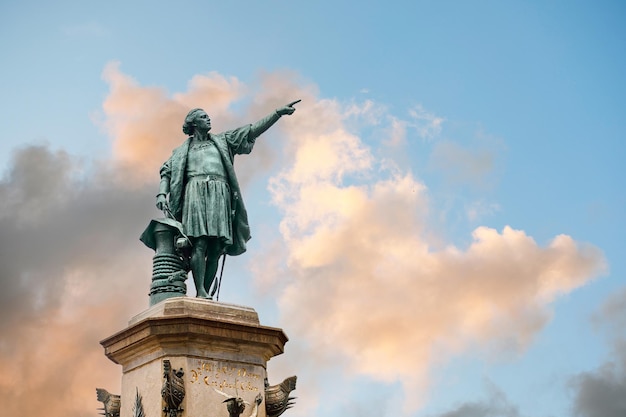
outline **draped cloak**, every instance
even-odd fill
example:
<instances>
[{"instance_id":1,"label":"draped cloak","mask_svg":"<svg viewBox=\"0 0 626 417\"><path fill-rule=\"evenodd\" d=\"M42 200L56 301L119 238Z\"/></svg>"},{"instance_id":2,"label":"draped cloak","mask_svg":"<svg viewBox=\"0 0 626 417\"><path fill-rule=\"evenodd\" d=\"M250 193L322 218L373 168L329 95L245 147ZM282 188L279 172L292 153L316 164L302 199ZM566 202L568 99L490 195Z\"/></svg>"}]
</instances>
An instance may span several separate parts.
<instances>
[{"instance_id":1,"label":"draped cloak","mask_svg":"<svg viewBox=\"0 0 626 417\"><path fill-rule=\"evenodd\" d=\"M234 155L239 154L247 154L251 152L256 138L251 132L252 125L247 125L236 129L217 134L211 134L210 139L214 141L219 152L227 177L227 181L231 191L231 206L233 213L231 217L233 237L233 244L225 247L225 253L232 256L239 255L246 251L246 243L251 237L246 208L243 201L239 184L234 169ZM169 204L170 209L176 220L182 221L182 214L185 195L184 194L187 178L185 178L187 159L190 143L192 138L190 137L180 146L174 149L171 156L162 166L160 172L161 178L169 178L170 185Z\"/></svg>"}]
</instances>

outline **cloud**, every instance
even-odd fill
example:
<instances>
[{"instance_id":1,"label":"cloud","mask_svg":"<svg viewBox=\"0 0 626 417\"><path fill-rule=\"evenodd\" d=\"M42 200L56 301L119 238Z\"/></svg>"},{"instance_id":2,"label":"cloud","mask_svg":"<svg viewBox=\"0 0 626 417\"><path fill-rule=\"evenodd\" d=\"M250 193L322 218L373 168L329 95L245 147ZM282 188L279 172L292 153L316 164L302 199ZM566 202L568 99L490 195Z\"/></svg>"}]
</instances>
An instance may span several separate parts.
<instances>
[{"instance_id":1,"label":"cloud","mask_svg":"<svg viewBox=\"0 0 626 417\"><path fill-rule=\"evenodd\" d=\"M626 415L626 338L624 334L624 327L626 323L626 288L611 296L594 317L594 321L600 326L607 329L613 348L612 358L595 371L581 373L573 377L570 382L575 392L573 406L575 415L583 417L616 417Z\"/></svg>"},{"instance_id":2,"label":"cloud","mask_svg":"<svg viewBox=\"0 0 626 417\"><path fill-rule=\"evenodd\" d=\"M409 110L410 121L409 126L415 129L419 136L423 139L431 140L441 133L445 119L441 117L437 116L433 113L428 111L421 105L418 105Z\"/></svg>"},{"instance_id":3,"label":"cloud","mask_svg":"<svg viewBox=\"0 0 626 417\"><path fill-rule=\"evenodd\" d=\"M418 105L408 110L409 115L408 119L403 119L393 115L388 114L387 108L380 106L372 106L379 109L378 120L386 116L388 124L386 137L381 141L383 145L393 148L404 148L407 143L407 135L411 132L416 133L418 137L424 140L432 140L440 136L445 119L437 116L433 113L426 110L422 105Z\"/></svg>"},{"instance_id":4,"label":"cloud","mask_svg":"<svg viewBox=\"0 0 626 417\"><path fill-rule=\"evenodd\" d=\"M30 147L28 152L22 151L14 152L14 167L8 172L6 182L2 183L0 190L5 197L0 204L0 218L8 218L19 223L26 221L35 221L45 214L45 210L51 207L57 208L64 203L65 198L74 191L68 188L68 178L80 168L78 164L70 160L70 156L65 151L58 151L54 154L50 153L45 146ZM36 166L36 171L30 168Z\"/></svg>"},{"instance_id":5,"label":"cloud","mask_svg":"<svg viewBox=\"0 0 626 417\"><path fill-rule=\"evenodd\" d=\"M252 90L235 77L227 77L215 72L194 76L188 84L187 91L170 94L162 88L143 86L120 70L118 61L107 64L102 77L110 86L109 94L103 104L103 112L95 117L112 139L113 158L117 165L117 175L128 183L140 186L153 182L157 179L160 166L170 155L173 149L181 144L188 137L182 133L182 124L188 111L197 107L205 109L212 119L213 131L219 132L255 122L274 109L282 106L295 97L305 99L297 107L306 106L307 98L313 96L309 86L300 86L297 75L287 71L260 74L254 84L257 88ZM266 133L255 145L254 157L246 159L246 163L237 167L239 181L244 185L260 174L267 172L276 164L277 158L268 141L268 135L282 140L279 127L272 129L272 135ZM252 94L252 101L240 103L245 93ZM283 147L280 142L272 147ZM233 109L239 105L238 112Z\"/></svg>"},{"instance_id":6,"label":"cloud","mask_svg":"<svg viewBox=\"0 0 626 417\"><path fill-rule=\"evenodd\" d=\"M435 145L429 161L430 166L443 174L444 178L450 183L463 185L470 184L483 184L487 182L488 176L494 168L495 164L495 158L494 154L491 150L484 148L468 148L452 141L447 140L439 142Z\"/></svg>"},{"instance_id":7,"label":"cloud","mask_svg":"<svg viewBox=\"0 0 626 417\"><path fill-rule=\"evenodd\" d=\"M314 113L302 112L288 125L287 133L296 145L293 162L270 180L270 189L274 202L284 214L280 227L286 251L278 254L285 262L284 288L278 300L284 325L294 329L296 339L303 339L310 350L308 358L321 363L337 363L352 376L362 375L384 382L402 381L407 399L407 411L417 407L428 384L428 371L433 364L456 353L479 347L503 354L523 352L550 319L550 303L557 297L583 285L604 271L604 257L597 248L578 242L566 235L558 235L545 246L539 245L523 231L507 226L500 231L482 226L474 230L471 244L464 249L450 245L439 250L434 249L433 231L428 228L429 204L427 187L409 172L381 170L384 162L378 160L355 132L345 129L343 108L336 102L318 99ZM458 153L458 162L462 163L473 155ZM316 123L318 114L325 114L324 123Z\"/></svg>"},{"instance_id":8,"label":"cloud","mask_svg":"<svg viewBox=\"0 0 626 417\"><path fill-rule=\"evenodd\" d=\"M99 171L92 177L81 175L81 163L62 151L53 151L45 146L29 146L16 151L10 169L0 182L0 194L4 203L0 208L0 276L3 290L0 294L0 366L3 370L0 380L0 400L7 415L33 415L45 413L51 416L77 416L96 407L94 388L101 385L119 386L119 369L103 356L97 341L122 327L131 315L146 306L145 294L150 281L150 252L138 244L137 237L148 220L146 210L153 197L144 191L133 191L107 180L107 172Z\"/></svg>"},{"instance_id":9,"label":"cloud","mask_svg":"<svg viewBox=\"0 0 626 417\"><path fill-rule=\"evenodd\" d=\"M520 417L518 409L515 405L511 404L503 392L490 382L487 383L488 395L488 399L483 401L467 402L459 405L452 410L440 414L436 417Z\"/></svg>"},{"instance_id":10,"label":"cloud","mask_svg":"<svg viewBox=\"0 0 626 417\"><path fill-rule=\"evenodd\" d=\"M372 125L376 125L380 123L387 111L386 107L368 99L362 102L354 102L346 107L343 112L345 118L356 117L365 122Z\"/></svg>"},{"instance_id":11,"label":"cloud","mask_svg":"<svg viewBox=\"0 0 626 417\"><path fill-rule=\"evenodd\" d=\"M170 95L162 88L141 86L129 76L122 73L116 61L107 65L103 72L103 77L110 87L109 94L103 104L103 126L112 140L113 155L123 170L127 181L142 184L152 181L158 174L160 166L169 156L172 150L187 138L182 131L182 124L188 111L196 107L202 107L216 120L214 124L217 130L221 130L221 125L233 117L228 107L241 96L243 89L242 83L233 77L227 78L214 72L204 75L195 75L189 83L187 92Z\"/></svg>"},{"instance_id":12,"label":"cloud","mask_svg":"<svg viewBox=\"0 0 626 417\"><path fill-rule=\"evenodd\" d=\"M617 417L624 416L626 411L626 374L622 365L614 363L607 363L599 369L593 372L584 373L579 375L571 381L577 390L574 405L575 415L587 417Z\"/></svg>"},{"instance_id":13,"label":"cloud","mask_svg":"<svg viewBox=\"0 0 626 417\"><path fill-rule=\"evenodd\" d=\"M389 134L389 138L385 142L386 145L392 147L403 147L407 142L407 122L403 120L399 119L395 117L391 117L391 124Z\"/></svg>"},{"instance_id":14,"label":"cloud","mask_svg":"<svg viewBox=\"0 0 626 417\"><path fill-rule=\"evenodd\" d=\"M479 201L474 201L467 205L466 208L467 217L470 222L476 221L484 217L489 216L500 210L500 206L496 203L489 203L483 200L477 200Z\"/></svg>"}]
</instances>

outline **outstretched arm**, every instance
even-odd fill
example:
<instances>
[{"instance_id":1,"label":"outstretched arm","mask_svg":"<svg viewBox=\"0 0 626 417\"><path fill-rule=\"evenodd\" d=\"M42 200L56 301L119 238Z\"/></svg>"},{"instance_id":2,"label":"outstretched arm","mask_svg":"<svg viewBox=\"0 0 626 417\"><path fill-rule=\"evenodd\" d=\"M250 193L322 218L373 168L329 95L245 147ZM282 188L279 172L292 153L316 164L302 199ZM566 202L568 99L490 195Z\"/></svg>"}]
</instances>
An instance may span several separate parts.
<instances>
[{"instance_id":1,"label":"outstretched arm","mask_svg":"<svg viewBox=\"0 0 626 417\"><path fill-rule=\"evenodd\" d=\"M293 106L302 100L296 100L282 107L277 109L269 115L255 123L251 127L249 140L253 141L264 132L277 122L281 116L286 115L290 115L294 113L296 109Z\"/></svg>"}]
</instances>

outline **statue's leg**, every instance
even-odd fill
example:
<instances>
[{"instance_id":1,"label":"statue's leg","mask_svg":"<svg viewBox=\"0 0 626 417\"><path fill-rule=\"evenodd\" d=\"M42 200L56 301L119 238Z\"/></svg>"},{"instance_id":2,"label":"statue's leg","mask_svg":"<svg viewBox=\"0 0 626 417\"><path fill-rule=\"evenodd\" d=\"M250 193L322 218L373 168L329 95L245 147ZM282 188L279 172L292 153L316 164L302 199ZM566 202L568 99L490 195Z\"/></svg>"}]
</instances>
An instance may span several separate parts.
<instances>
[{"instance_id":1,"label":"statue's leg","mask_svg":"<svg viewBox=\"0 0 626 417\"><path fill-rule=\"evenodd\" d=\"M206 259L208 246L208 238L204 237L200 237L195 239L194 239L192 252L191 256L190 265L197 293L196 297L203 298L209 298L209 295L204 286L204 282L206 273L206 268L207 264Z\"/></svg>"},{"instance_id":2,"label":"statue's leg","mask_svg":"<svg viewBox=\"0 0 626 417\"><path fill-rule=\"evenodd\" d=\"M221 247L217 239L210 239L208 243L204 281L204 288L207 293L209 293L212 284L215 278L217 272L218 266L219 256L220 258Z\"/></svg>"}]
</instances>

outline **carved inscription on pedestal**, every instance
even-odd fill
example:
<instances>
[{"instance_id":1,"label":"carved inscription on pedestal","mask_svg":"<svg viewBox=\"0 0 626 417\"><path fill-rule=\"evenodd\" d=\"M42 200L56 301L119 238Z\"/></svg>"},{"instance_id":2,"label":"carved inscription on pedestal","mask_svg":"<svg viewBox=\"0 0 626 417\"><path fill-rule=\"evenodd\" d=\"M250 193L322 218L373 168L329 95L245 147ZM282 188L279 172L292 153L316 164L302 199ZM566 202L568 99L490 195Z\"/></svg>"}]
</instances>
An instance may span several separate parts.
<instances>
[{"instance_id":1,"label":"carved inscription on pedestal","mask_svg":"<svg viewBox=\"0 0 626 417\"><path fill-rule=\"evenodd\" d=\"M264 376L259 373L255 368L248 366L234 366L231 364L215 361L207 361L199 360L196 367L189 372L188 377L189 384L201 384L213 389L217 389L224 392L242 394L248 391L259 392L263 387Z\"/></svg>"}]
</instances>

